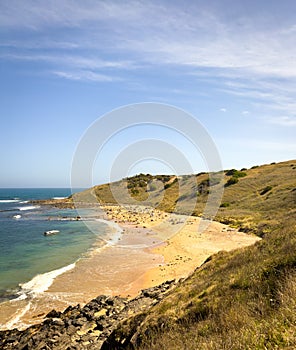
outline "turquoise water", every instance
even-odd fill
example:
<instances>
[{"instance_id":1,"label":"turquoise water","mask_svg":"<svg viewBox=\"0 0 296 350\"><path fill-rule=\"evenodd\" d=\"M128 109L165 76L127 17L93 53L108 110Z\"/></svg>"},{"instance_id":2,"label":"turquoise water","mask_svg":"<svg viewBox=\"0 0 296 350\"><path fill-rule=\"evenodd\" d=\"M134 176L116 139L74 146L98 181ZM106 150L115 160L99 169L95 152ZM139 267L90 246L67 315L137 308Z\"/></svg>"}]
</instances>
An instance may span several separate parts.
<instances>
[{"instance_id":1,"label":"turquoise water","mask_svg":"<svg viewBox=\"0 0 296 350\"><path fill-rule=\"evenodd\" d=\"M75 210L69 210L35 206L26 201L36 199L43 199L57 197L68 197L71 193L70 189L0 189L0 301L17 297L20 289L20 284L30 281L34 276L59 269L73 263L86 254L98 240L101 236L103 246L105 237L111 232L111 228L104 223L94 220L95 213L89 210L83 211L83 216L90 220L87 227L83 221L69 221L78 215ZM50 236L44 236L44 231L59 230L58 234Z\"/></svg>"}]
</instances>

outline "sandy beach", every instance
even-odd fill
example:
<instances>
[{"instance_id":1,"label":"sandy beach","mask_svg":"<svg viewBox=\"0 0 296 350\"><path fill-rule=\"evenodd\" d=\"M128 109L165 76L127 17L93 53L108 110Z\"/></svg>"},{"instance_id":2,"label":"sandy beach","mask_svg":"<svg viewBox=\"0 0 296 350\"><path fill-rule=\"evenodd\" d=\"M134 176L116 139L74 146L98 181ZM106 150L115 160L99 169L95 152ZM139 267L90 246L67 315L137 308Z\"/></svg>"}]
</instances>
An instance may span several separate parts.
<instances>
[{"instance_id":1,"label":"sandy beach","mask_svg":"<svg viewBox=\"0 0 296 350\"><path fill-rule=\"evenodd\" d=\"M208 222L206 230L200 231L201 219L196 217L187 217L179 215L166 213L150 208L135 206L120 207L116 206L104 206L105 218L118 224L121 229L121 235L117 243L107 245L102 248L96 247L85 256L75 263L75 267L56 277L51 285L46 291L34 294L30 300L22 300L7 302L0 305L0 324L21 329L41 321L47 313L53 309L63 311L68 305L84 304L93 298L101 294L110 295L135 296L142 289L157 285L167 280L186 277L197 267L201 265L210 255L222 250L230 250L250 245L260 239L256 236L248 235L216 222Z\"/></svg>"}]
</instances>

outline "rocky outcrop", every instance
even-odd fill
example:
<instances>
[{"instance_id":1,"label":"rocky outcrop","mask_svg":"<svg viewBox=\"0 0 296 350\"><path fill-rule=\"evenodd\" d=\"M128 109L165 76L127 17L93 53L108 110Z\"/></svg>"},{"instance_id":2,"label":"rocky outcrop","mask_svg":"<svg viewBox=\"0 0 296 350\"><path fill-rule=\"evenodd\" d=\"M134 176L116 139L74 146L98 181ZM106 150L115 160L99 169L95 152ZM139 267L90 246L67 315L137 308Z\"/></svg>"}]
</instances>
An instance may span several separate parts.
<instances>
[{"instance_id":1,"label":"rocky outcrop","mask_svg":"<svg viewBox=\"0 0 296 350\"><path fill-rule=\"evenodd\" d=\"M120 322L143 311L156 304L176 286L178 282L174 281L168 281L158 286L144 290L135 298L130 300L126 298L117 297L99 296L91 301L83 307L78 306L70 306L64 312L60 312L53 310L47 314L45 321L40 324L32 326L22 331L15 329L0 332L0 348L4 350L47 350L51 349L64 350L92 349L101 349L104 342L105 342L104 348L108 348L106 340L116 328ZM143 315L139 313L139 318Z\"/></svg>"}]
</instances>

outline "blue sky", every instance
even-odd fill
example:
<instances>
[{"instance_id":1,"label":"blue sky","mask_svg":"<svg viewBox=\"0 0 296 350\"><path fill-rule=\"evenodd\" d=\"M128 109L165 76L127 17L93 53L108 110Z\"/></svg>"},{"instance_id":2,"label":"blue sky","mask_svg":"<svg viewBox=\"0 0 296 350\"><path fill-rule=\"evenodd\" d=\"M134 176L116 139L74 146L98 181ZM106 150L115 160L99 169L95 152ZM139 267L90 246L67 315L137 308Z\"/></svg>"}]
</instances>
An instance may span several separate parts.
<instances>
[{"instance_id":1,"label":"blue sky","mask_svg":"<svg viewBox=\"0 0 296 350\"><path fill-rule=\"evenodd\" d=\"M171 104L186 111L197 118L208 131L218 148L224 168L238 168L277 161L295 159L296 143L296 2L292 0L278 0L142 1L61 1L1 0L0 5L0 119L0 161L1 166L0 187L69 187L72 158L78 143L85 130L98 118L116 108L129 104L144 102L155 102ZM128 146L134 140L147 137L151 131L137 128L107 144L103 162L120 147ZM153 173L169 171L161 163L144 161L131 169L131 173L141 171ZM110 165L101 163L93 179L97 183L107 181ZM168 131L157 127L152 134L163 140L172 139ZM178 141L176 145L189 159L191 150L186 144ZM198 172L205 169L202 163L193 161L193 171Z\"/></svg>"}]
</instances>

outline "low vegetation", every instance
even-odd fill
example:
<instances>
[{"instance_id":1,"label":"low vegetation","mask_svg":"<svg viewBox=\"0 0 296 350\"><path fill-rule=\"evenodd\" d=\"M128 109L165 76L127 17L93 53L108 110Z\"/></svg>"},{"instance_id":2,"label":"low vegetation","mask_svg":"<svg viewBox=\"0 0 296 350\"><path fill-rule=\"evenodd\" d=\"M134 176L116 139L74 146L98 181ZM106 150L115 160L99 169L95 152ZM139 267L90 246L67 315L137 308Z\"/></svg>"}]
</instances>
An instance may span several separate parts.
<instances>
[{"instance_id":1,"label":"low vegetation","mask_svg":"<svg viewBox=\"0 0 296 350\"><path fill-rule=\"evenodd\" d=\"M296 202L295 179L296 173L292 161L255 167L243 171L244 175L235 176L236 171L227 172L224 180L212 186L208 174L193 175L185 179L171 177L166 183L176 181L167 188L168 192L159 203L159 207L168 210L174 207L173 203L183 204L177 210L186 212L186 204L192 195L197 203L192 214L197 215L201 212L209 196L227 183L232 177L241 179L233 186L226 186L221 204L215 218L245 231L257 234L263 238L253 246L229 252L221 252L211 257L187 279L181 282L179 286L157 305L120 324L108 340L113 349L203 349L207 350L234 349L296 349Z\"/></svg>"},{"instance_id":2,"label":"low vegetation","mask_svg":"<svg viewBox=\"0 0 296 350\"><path fill-rule=\"evenodd\" d=\"M262 195L263 195L272 190L272 186L267 186L263 189L262 190L260 193Z\"/></svg>"},{"instance_id":3,"label":"low vegetation","mask_svg":"<svg viewBox=\"0 0 296 350\"><path fill-rule=\"evenodd\" d=\"M227 171L213 174L202 173L183 176L165 175L154 176L141 174L112 184L97 186L80 195L102 203L136 203L152 206L165 211L203 216L208 200L223 192L223 198L217 202L217 212L214 219L246 232L260 236L262 240L253 246L230 252L221 252L211 257L175 290L157 305L120 324L110 337L111 349L203 349L207 350L234 349L296 349L296 176L296 160L280 163L276 163L239 170L232 169Z\"/></svg>"}]
</instances>

